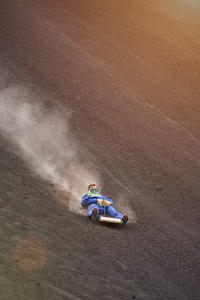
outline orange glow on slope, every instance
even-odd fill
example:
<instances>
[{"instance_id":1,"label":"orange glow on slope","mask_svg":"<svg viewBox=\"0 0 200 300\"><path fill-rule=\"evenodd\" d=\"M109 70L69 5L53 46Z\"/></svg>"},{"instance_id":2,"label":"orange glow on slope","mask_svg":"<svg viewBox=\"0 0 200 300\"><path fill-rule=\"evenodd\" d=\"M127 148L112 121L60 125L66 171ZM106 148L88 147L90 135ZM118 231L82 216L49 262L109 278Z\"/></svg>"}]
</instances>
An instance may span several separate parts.
<instances>
[{"instance_id":1,"label":"orange glow on slope","mask_svg":"<svg viewBox=\"0 0 200 300\"><path fill-rule=\"evenodd\" d=\"M24 272L28 272L38 270L42 268L44 266L46 258L47 252L47 248L40 239L36 236L28 236L30 237L23 238L19 240L18 240L15 251L13 259Z\"/></svg>"},{"instance_id":2,"label":"orange glow on slope","mask_svg":"<svg viewBox=\"0 0 200 300\"><path fill-rule=\"evenodd\" d=\"M180 4L181 2L184 3L189 6L198 5L200 6L200 0L179 0Z\"/></svg>"},{"instance_id":3,"label":"orange glow on slope","mask_svg":"<svg viewBox=\"0 0 200 300\"><path fill-rule=\"evenodd\" d=\"M195 21L199 22L200 14L199 16L200 10L200 0L177 0L175 1L168 1L166 5L166 2L164 5L166 6L166 10L170 9L171 10L171 14L175 16L176 15L181 17L187 19L187 22ZM194 19L191 18L193 17Z\"/></svg>"}]
</instances>

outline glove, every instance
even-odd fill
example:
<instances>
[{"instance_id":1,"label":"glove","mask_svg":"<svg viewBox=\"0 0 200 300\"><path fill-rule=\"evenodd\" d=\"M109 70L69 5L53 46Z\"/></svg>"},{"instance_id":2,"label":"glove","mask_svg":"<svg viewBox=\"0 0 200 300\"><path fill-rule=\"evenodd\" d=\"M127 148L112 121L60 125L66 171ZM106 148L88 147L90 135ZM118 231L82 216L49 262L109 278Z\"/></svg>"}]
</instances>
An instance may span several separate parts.
<instances>
[{"instance_id":1,"label":"glove","mask_svg":"<svg viewBox=\"0 0 200 300\"><path fill-rule=\"evenodd\" d=\"M104 204L106 208L107 207L111 205L111 202L110 202L106 200L104 200Z\"/></svg>"},{"instance_id":2,"label":"glove","mask_svg":"<svg viewBox=\"0 0 200 300\"><path fill-rule=\"evenodd\" d=\"M97 199L97 204L100 204L98 205L103 206L103 199Z\"/></svg>"},{"instance_id":3,"label":"glove","mask_svg":"<svg viewBox=\"0 0 200 300\"><path fill-rule=\"evenodd\" d=\"M99 206L104 206L104 204L106 208L107 207L112 204L110 203L112 202L110 202L106 200L101 199L97 199L97 204L101 205Z\"/></svg>"}]
</instances>

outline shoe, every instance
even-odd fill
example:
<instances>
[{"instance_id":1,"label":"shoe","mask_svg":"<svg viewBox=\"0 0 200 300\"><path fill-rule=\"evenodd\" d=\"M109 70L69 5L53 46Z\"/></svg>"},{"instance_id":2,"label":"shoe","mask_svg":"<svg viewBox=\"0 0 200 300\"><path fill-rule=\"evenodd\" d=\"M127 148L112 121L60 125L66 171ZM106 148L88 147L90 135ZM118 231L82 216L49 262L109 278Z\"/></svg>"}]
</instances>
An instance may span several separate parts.
<instances>
[{"instance_id":1,"label":"shoe","mask_svg":"<svg viewBox=\"0 0 200 300\"><path fill-rule=\"evenodd\" d=\"M93 221L97 221L99 216L96 214L98 214L98 210L97 207L94 207L92 210L92 219Z\"/></svg>"},{"instance_id":2,"label":"shoe","mask_svg":"<svg viewBox=\"0 0 200 300\"><path fill-rule=\"evenodd\" d=\"M97 215L98 211L97 207L94 207L92 210L92 215Z\"/></svg>"},{"instance_id":3,"label":"shoe","mask_svg":"<svg viewBox=\"0 0 200 300\"><path fill-rule=\"evenodd\" d=\"M126 214L124 214L121 220L122 221L127 222L128 220L128 215Z\"/></svg>"},{"instance_id":4,"label":"shoe","mask_svg":"<svg viewBox=\"0 0 200 300\"><path fill-rule=\"evenodd\" d=\"M128 220L128 215L126 214L124 214L121 219L121 224L125 225Z\"/></svg>"}]
</instances>

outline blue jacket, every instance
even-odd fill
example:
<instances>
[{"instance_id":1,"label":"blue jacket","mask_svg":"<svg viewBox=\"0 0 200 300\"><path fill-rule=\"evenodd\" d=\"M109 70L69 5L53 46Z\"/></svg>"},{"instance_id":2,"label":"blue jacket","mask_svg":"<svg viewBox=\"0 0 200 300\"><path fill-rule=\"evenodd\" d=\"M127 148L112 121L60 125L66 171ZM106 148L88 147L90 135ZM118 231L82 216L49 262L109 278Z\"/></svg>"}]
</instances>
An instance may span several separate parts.
<instances>
[{"instance_id":1,"label":"blue jacket","mask_svg":"<svg viewBox=\"0 0 200 300\"><path fill-rule=\"evenodd\" d=\"M97 203L97 199L103 199L108 201L112 203L110 204L113 205L113 201L105 196L101 195L93 195L88 192L87 194L86 192L85 196L84 194L81 200L81 203L82 207L87 207L91 204Z\"/></svg>"}]
</instances>

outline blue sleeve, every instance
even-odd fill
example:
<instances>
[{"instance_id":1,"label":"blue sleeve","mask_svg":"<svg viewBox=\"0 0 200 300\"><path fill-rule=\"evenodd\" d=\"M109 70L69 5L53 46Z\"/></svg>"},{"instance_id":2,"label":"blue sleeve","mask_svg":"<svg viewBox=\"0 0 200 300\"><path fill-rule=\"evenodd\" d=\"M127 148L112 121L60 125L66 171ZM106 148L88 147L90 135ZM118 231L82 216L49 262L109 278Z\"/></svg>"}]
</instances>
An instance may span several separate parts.
<instances>
[{"instance_id":1,"label":"blue sleeve","mask_svg":"<svg viewBox=\"0 0 200 300\"><path fill-rule=\"evenodd\" d=\"M104 199L112 203L110 204L113 205L113 201L105 196L101 195L100 195L97 197L92 196L87 194L83 195L83 196L81 200L81 205L82 207L86 207L93 203L97 203L97 199Z\"/></svg>"},{"instance_id":2,"label":"blue sleeve","mask_svg":"<svg viewBox=\"0 0 200 300\"><path fill-rule=\"evenodd\" d=\"M81 205L82 207L86 207L91 204L93 203L97 203L97 197L91 197L90 195L86 194L82 197L81 201Z\"/></svg>"}]
</instances>

